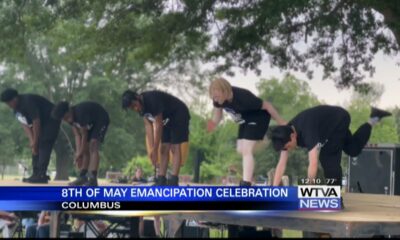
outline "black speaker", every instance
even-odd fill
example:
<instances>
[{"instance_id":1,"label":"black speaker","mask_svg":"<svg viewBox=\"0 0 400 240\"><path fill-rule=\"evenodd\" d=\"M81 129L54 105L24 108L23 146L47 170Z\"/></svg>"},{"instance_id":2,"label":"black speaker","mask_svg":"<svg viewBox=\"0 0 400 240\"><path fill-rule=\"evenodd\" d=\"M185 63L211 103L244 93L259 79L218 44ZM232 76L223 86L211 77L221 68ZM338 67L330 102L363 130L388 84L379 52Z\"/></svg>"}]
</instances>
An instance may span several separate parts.
<instances>
[{"instance_id":1,"label":"black speaker","mask_svg":"<svg viewBox=\"0 0 400 240\"><path fill-rule=\"evenodd\" d=\"M400 195L400 145L390 144L378 144L374 145L367 145L358 157L349 157L348 179L347 188L348 192L395 195Z\"/></svg>"}]
</instances>

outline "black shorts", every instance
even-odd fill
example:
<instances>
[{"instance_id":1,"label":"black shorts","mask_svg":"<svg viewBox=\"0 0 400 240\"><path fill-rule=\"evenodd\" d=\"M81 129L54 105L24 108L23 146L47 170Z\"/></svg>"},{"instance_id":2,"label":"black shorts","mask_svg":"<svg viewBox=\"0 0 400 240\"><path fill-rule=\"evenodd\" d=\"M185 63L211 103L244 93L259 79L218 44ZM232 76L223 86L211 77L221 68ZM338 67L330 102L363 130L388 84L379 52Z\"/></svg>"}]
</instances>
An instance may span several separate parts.
<instances>
[{"instance_id":1,"label":"black shorts","mask_svg":"<svg viewBox=\"0 0 400 240\"><path fill-rule=\"evenodd\" d=\"M186 142L188 142L189 138L189 125L190 117L188 116L183 116L177 120L172 120L166 124L163 128L162 139L162 143L179 144Z\"/></svg>"},{"instance_id":2,"label":"black shorts","mask_svg":"<svg viewBox=\"0 0 400 240\"><path fill-rule=\"evenodd\" d=\"M244 123L240 124L239 129L238 135L238 139L255 140L262 140L266 134L269 125L270 119L270 115L268 114L260 114L257 116L249 119L245 119Z\"/></svg>"},{"instance_id":3,"label":"black shorts","mask_svg":"<svg viewBox=\"0 0 400 240\"><path fill-rule=\"evenodd\" d=\"M105 120L103 121L99 121L98 123L94 124L92 128L89 130L88 135L88 141L95 139L102 143L104 142L105 136L107 132L109 124L109 120Z\"/></svg>"}]
</instances>

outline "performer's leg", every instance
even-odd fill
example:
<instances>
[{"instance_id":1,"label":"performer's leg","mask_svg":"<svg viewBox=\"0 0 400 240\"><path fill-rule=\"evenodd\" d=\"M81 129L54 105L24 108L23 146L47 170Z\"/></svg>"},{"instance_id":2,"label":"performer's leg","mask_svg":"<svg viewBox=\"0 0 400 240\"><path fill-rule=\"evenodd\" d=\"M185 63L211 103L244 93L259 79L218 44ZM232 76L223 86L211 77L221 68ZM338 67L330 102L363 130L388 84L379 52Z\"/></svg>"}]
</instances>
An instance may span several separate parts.
<instances>
[{"instance_id":1,"label":"performer's leg","mask_svg":"<svg viewBox=\"0 0 400 240\"><path fill-rule=\"evenodd\" d=\"M368 142L371 135L372 128L378 123L380 122L382 118L387 117L392 115L391 113L380 109L375 108L371 108L370 118L367 123L365 123L359 127L355 133L351 134L350 130L348 130L345 142L343 149L345 153L353 157L355 157L359 155L364 147Z\"/></svg>"},{"instance_id":2,"label":"performer's leg","mask_svg":"<svg viewBox=\"0 0 400 240\"><path fill-rule=\"evenodd\" d=\"M48 166L50 161L52 151L58 136L61 121L51 120L53 119L49 120L48 121L46 125L45 123L42 127L41 133L39 141L39 151L38 166L37 164L38 170L38 174L42 179L46 178L46 182L49 178L46 173L47 173Z\"/></svg>"},{"instance_id":3,"label":"performer's leg","mask_svg":"<svg viewBox=\"0 0 400 240\"><path fill-rule=\"evenodd\" d=\"M372 127L369 123L365 123L358 128L354 134L351 134L350 130L347 130L345 142L343 148L344 152L350 156L354 157L359 155L364 147L368 142L371 135Z\"/></svg>"},{"instance_id":4,"label":"performer's leg","mask_svg":"<svg viewBox=\"0 0 400 240\"><path fill-rule=\"evenodd\" d=\"M83 185L88 186L98 186L97 176L100 162L100 156L99 152L100 150L100 144L103 143L108 129L109 121L108 119L103 120L105 121L101 121L94 126L93 127L88 137L89 143L89 151L90 155L88 167L89 172L88 173L88 182Z\"/></svg>"},{"instance_id":5,"label":"performer's leg","mask_svg":"<svg viewBox=\"0 0 400 240\"><path fill-rule=\"evenodd\" d=\"M39 140L38 152L37 161L38 161L37 166L37 175L32 177L27 181L25 182L34 183L48 183L47 169L50 160L52 149L53 149L54 141L41 141Z\"/></svg>"},{"instance_id":6,"label":"performer's leg","mask_svg":"<svg viewBox=\"0 0 400 240\"><path fill-rule=\"evenodd\" d=\"M341 162L342 152L341 150L335 153L326 153L322 151L321 151L319 159L320 159L321 165L324 171L325 180L328 185L341 186L342 186L342 173ZM343 199L341 196L341 208L344 209L344 206Z\"/></svg>"},{"instance_id":7,"label":"performer's leg","mask_svg":"<svg viewBox=\"0 0 400 240\"><path fill-rule=\"evenodd\" d=\"M179 184L179 174L182 160L181 145L182 144L171 144L171 150L173 163L172 170L172 174L168 180L168 185L173 186L178 186Z\"/></svg>"},{"instance_id":8,"label":"performer's leg","mask_svg":"<svg viewBox=\"0 0 400 240\"><path fill-rule=\"evenodd\" d=\"M79 175L87 176L88 171L89 173L90 157L90 150L88 146L84 151L82 162L81 174Z\"/></svg>"},{"instance_id":9,"label":"performer's leg","mask_svg":"<svg viewBox=\"0 0 400 240\"><path fill-rule=\"evenodd\" d=\"M34 155L32 153L32 161L31 159L32 165L32 175L30 177L24 178L23 177L23 182L29 182L31 179L36 178L37 174L38 176L39 168L39 156L38 154Z\"/></svg>"},{"instance_id":10,"label":"performer's leg","mask_svg":"<svg viewBox=\"0 0 400 240\"><path fill-rule=\"evenodd\" d=\"M328 180L327 184L332 185L336 185L341 186L342 175L341 160L341 155L342 157L341 151L340 151L333 153L326 153L322 150L319 157L324 173L324 177Z\"/></svg>"},{"instance_id":11,"label":"performer's leg","mask_svg":"<svg viewBox=\"0 0 400 240\"><path fill-rule=\"evenodd\" d=\"M240 145L241 150L243 171L243 178L240 184L242 186L250 186L253 181L253 177L255 165L254 154L254 148L257 142L262 140L264 138L268 128L269 122L269 115L261 115L259 118L252 121L247 122L241 125L239 131L239 139L241 139L241 147Z\"/></svg>"},{"instance_id":12,"label":"performer's leg","mask_svg":"<svg viewBox=\"0 0 400 240\"><path fill-rule=\"evenodd\" d=\"M163 142L161 145L161 154L160 165L160 169L159 173L157 177L157 181L156 185L162 186L166 185L167 181L167 178L166 178L169 161L169 155L171 147L171 144L168 142Z\"/></svg>"},{"instance_id":13,"label":"performer's leg","mask_svg":"<svg viewBox=\"0 0 400 240\"><path fill-rule=\"evenodd\" d=\"M168 185L173 186L179 186L179 175L180 169L182 165L183 159L181 144L189 141L189 116L181 116L179 120L173 125L171 127L170 137L172 158L173 162L172 170L172 174L168 180Z\"/></svg>"},{"instance_id":14,"label":"performer's leg","mask_svg":"<svg viewBox=\"0 0 400 240\"><path fill-rule=\"evenodd\" d=\"M54 140L42 142L43 143L39 143L39 165L38 163L39 169L39 176L48 178L47 177L46 175L52 152L54 144L55 144L55 138Z\"/></svg>"},{"instance_id":15,"label":"performer's leg","mask_svg":"<svg viewBox=\"0 0 400 240\"><path fill-rule=\"evenodd\" d=\"M243 174L243 181L251 184L251 183L253 179L254 165L255 165L254 161L253 150L254 152L254 147L258 141L252 140L243 139L242 142L242 154Z\"/></svg>"},{"instance_id":16,"label":"performer's leg","mask_svg":"<svg viewBox=\"0 0 400 240\"><path fill-rule=\"evenodd\" d=\"M91 139L89 145L89 151L90 155L88 167L88 183L84 185L89 186L96 186L98 185L97 180L97 176L99 165L100 159L99 150L100 146L100 142L96 139Z\"/></svg>"},{"instance_id":17,"label":"performer's leg","mask_svg":"<svg viewBox=\"0 0 400 240\"><path fill-rule=\"evenodd\" d=\"M159 161L159 169L155 185L158 186L163 186L167 185L167 179L166 177L168 168L169 160L171 145L171 129L169 125L163 127L161 139L161 147L160 151L161 155ZM158 157L157 155L157 159L158 161Z\"/></svg>"},{"instance_id":18,"label":"performer's leg","mask_svg":"<svg viewBox=\"0 0 400 240\"><path fill-rule=\"evenodd\" d=\"M76 180L73 181L69 183L69 186L82 186L88 183L88 172L90 159L90 155L89 148L86 148L82 157L82 167L80 170L79 175Z\"/></svg>"}]
</instances>

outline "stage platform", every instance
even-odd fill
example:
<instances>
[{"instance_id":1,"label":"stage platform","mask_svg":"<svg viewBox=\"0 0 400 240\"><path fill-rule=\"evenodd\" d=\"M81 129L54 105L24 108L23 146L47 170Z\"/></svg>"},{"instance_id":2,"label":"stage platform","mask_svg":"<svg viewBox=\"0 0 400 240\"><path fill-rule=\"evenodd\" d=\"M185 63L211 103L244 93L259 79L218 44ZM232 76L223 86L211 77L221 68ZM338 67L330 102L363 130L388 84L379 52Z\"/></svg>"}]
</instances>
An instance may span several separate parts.
<instances>
[{"instance_id":1,"label":"stage platform","mask_svg":"<svg viewBox=\"0 0 400 240\"><path fill-rule=\"evenodd\" d=\"M205 212L197 211L153 211L149 212L133 211L115 211L91 212L95 215L106 215L116 217L121 217L154 216L158 215L162 217L164 221L168 221L168 237L179 237L179 230L184 220L192 220L230 225L249 226L254 226L270 228L299 230L299 231L319 233L327 233L334 237L368 237L384 235L400 235L400 196L394 196L367 194L345 193L344 196L345 209L338 212L311 212L289 211L212 211ZM57 233L53 232L53 236L57 236ZM87 212L81 214L92 214Z\"/></svg>"},{"instance_id":2,"label":"stage platform","mask_svg":"<svg viewBox=\"0 0 400 240\"><path fill-rule=\"evenodd\" d=\"M316 212L282 211L268 212L264 211L254 212L247 211L213 212L177 213L168 216L169 220L174 221L175 229L170 229L172 235L175 230L183 220L205 221L209 222L245 226L260 226L270 228L288 229L320 233L328 233L333 237L369 237L381 235L400 235L400 196L365 194L345 193L344 198L345 210L337 212Z\"/></svg>"},{"instance_id":3,"label":"stage platform","mask_svg":"<svg viewBox=\"0 0 400 240\"><path fill-rule=\"evenodd\" d=\"M328 233L335 237L370 237L378 235L400 235L400 196L348 193L343 194L345 208L343 211L335 212L310 212L288 211L275 211L271 212L261 211L256 212L252 211L212 211L208 212L194 211L153 211L149 212L133 211L114 211L92 212L92 214L101 215L111 215L115 217L129 217L162 215L163 219L169 221L168 236L176 236L179 228L184 220L194 220L231 225L252 226L257 226L271 228L300 230L307 232ZM67 186L68 181L50 181L49 184L29 184L14 180L8 181L0 181L0 186ZM107 181L100 181L99 186L131 186L134 184L129 184L111 183ZM53 232L51 236L56 236L57 232ZM53 223L54 229L58 228ZM91 214L88 211L84 214ZM58 223L57 219L54 223Z\"/></svg>"}]
</instances>

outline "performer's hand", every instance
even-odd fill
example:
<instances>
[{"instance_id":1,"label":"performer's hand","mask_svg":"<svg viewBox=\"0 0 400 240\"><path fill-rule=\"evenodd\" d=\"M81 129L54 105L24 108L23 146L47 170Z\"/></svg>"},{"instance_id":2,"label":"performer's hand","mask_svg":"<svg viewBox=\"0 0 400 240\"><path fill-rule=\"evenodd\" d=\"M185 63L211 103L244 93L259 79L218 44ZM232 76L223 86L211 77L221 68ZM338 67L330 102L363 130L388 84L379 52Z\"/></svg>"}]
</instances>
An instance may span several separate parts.
<instances>
[{"instance_id":1,"label":"performer's hand","mask_svg":"<svg viewBox=\"0 0 400 240\"><path fill-rule=\"evenodd\" d=\"M288 123L288 122L284 120L280 122L279 121L278 125L283 126L287 125Z\"/></svg>"},{"instance_id":2,"label":"performer's hand","mask_svg":"<svg viewBox=\"0 0 400 240\"><path fill-rule=\"evenodd\" d=\"M83 154L79 153L75 155L74 163L77 168L80 169L82 168L83 158Z\"/></svg>"},{"instance_id":3,"label":"performer's hand","mask_svg":"<svg viewBox=\"0 0 400 240\"><path fill-rule=\"evenodd\" d=\"M208 120L207 125L207 130L208 132L212 132L216 127L216 125L213 120Z\"/></svg>"}]
</instances>

